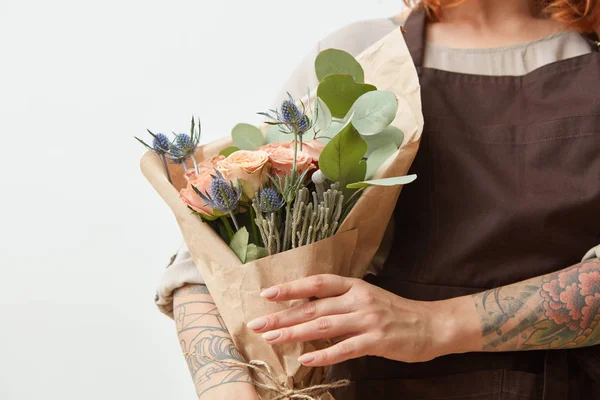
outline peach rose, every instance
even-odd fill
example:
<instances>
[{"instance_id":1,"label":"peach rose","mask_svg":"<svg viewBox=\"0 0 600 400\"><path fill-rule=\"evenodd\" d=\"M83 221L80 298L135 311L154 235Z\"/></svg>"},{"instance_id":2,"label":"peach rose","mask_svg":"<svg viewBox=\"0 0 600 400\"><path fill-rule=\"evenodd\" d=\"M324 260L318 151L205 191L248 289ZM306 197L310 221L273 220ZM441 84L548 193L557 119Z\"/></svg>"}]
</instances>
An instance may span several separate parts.
<instances>
[{"instance_id":1,"label":"peach rose","mask_svg":"<svg viewBox=\"0 0 600 400\"><path fill-rule=\"evenodd\" d=\"M313 163L317 163L321 152L326 145L326 143L315 139L310 140L302 142L302 151L310 155L313 159ZM264 145L259 149L269 152L269 150L281 147L291 148L293 151L293 142L284 142L280 143L275 143Z\"/></svg>"},{"instance_id":2,"label":"peach rose","mask_svg":"<svg viewBox=\"0 0 600 400\"><path fill-rule=\"evenodd\" d=\"M302 151L310 155L313 159L313 163L317 163L322 150L323 150L326 145L327 144L319 140L314 139L303 142L302 147Z\"/></svg>"},{"instance_id":3,"label":"peach rose","mask_svg":"<svg viewBox=\"0 0 600 400\"><path fill-rule=\"evenodd\" d=\"M208 160L204 160L204 161L198 163L198 166L199 172L203 169L207 168L208 169L214 172L214 170L216 167L219 161L220 161L226 158L222 155L218 155Z\"/></svg>"},{"instance_id":4,"label":"peach rose","mask_svg":"<svg viewBox=\"0 0 600 400\"><path fill-rule=\"evenodd\" d=\"M214 170L207 168L199 169L199 175L192 171L185 174L188 179L187 187L180 190L180 198L189 206L196 211L209 216L213 216L213 209L202 200L200 196L193 190L192 185L196 187L200 192L205 193L207 192L213 179L211 175L214 175Z\"/></svg>"},{"instance_id":5,"label":"peach rose","mask_svg":"<svg viewBox=\"0 0 600 400\"><path fill-rule=\"evenodd\" d=\"M271 172L276 175L281 176L289 175L292 169L294 160L294 152L291 143L274 143L260 147L259 150L263 150L268 153L271 164ZM315 168L313 164L313 158L308 154L302 151L298 151L296 159L296 165L298 173L303 173L305 170Z\"/></svg>"},{"instance_id":6,"label":"peach rose","mask_svg":"<svg viewBox=\"0 0 600 400\"><path fill-rule=\"evenodd\" d=\"M194 186L203 193L207 192L213 179L211 175L215 174L215 169L218 163L226 158L220 155L198 163L198 175L193 168L189 169L185 174L187 182L186 188L180 190L180 198L194 210L208 216L213 216L213 209L205 203L195 191L193 190L192 185Z\"/></svg>"},{"instance_id":7,"label":"peach rose","mask_svg":"<svg viewBox=\"0 0 600 400\"><path fill-rule=\"evenodd\" d=\"M234 185L241 181L242 192L250 199L254 198L255 194L259 189L268 179L269 167L269 155L264 151L259 150L255 151L238 150L217 163L217 168L226 178L231 180Z\"/></svg>"}]
</instances>

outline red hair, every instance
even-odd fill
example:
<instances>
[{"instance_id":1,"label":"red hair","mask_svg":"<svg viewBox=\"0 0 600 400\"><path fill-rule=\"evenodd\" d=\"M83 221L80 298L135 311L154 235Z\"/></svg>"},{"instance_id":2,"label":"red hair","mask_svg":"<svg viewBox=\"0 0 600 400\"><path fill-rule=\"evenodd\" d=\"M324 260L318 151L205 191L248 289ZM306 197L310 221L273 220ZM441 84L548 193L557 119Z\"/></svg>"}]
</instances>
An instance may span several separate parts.
<instances>
[{"instance_id":1,"label":"red hair","mask_svg":"<svg viewBox=\"0 0 600 400\"><path fill-rule=\"evenodd\" d=\"M561 22L574 29L580 32L593 32L600 28L600 0L534 0L540 12L548 17ZM440 21L443 18L443 8L458 6L466 0L404 0L408 7L412 7L421 3L432 20Z\"/></svg>"}]
</instances>

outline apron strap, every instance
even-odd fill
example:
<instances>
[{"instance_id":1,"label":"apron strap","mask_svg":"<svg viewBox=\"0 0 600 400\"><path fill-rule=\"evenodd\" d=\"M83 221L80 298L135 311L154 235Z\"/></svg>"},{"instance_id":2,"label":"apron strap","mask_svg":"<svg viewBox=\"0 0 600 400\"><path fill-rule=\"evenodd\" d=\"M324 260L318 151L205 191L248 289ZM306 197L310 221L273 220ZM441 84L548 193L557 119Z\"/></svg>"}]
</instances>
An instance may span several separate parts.
<instances>
[{"instance_id":1,"label":"apron strap","mask_svg":"<svg viewBox=\"0 0 600 400\"><path fill-rule=\"evenodd\" d=\"M418 71L422 68L424 55L425 33L425 28L427 16L425 10L422 6L416 6L410 13L405 23L401 28L405 38L406 43L414 63Z\"/></svg>"},{"instance_id":2,"label":"apron strap","mask_svg":"<svg viewBox=\"0 0 600 400\"><path fill-rule=\"evenodd\" d=\"M544 365L544 378L543 395L542 400L563 400L568 399L569 379L567 352L563 350L547 350Z\"/></svg>"}]
</instances>

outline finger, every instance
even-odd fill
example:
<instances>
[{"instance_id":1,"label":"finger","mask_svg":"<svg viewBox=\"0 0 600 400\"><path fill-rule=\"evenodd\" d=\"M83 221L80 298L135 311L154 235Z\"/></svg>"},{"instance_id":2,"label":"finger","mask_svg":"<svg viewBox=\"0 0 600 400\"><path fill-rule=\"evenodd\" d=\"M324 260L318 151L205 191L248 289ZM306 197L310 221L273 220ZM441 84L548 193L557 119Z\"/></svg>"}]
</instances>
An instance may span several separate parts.
<instances>
[{"instance_id":1,"label":"finger","mask_svg":"<svg viewBox=\"0 0 600 400\"><path fill-rule=\"evenodd\" d=\"M318 339L327 339L350 334L357 333L362 327L353 314L342 314L340 315L334 315L318 318L312 321L289 327L266 332L261 336L270 344L275 344L294 343L310 341Z\"/></svg>"},{"instance_id":2,"label":"finger","mask_svg":"<svg viewBox=\"0 0 600 400\"><path fill-rule=\"evenodd\" d=\"M303 365L314 367L319 366L324 366L336 364L351 359L361 357L367 354L367 349L371 342L369 337L365 335L351 337L325 349L304 354L298 359Z\"/></svg>"},{"instance_id":3,"label":"finger","mask_svg":"<svg viewBox=\"0 0 600 400\"><path fill-rule=\"evenodd\" d=\"M350 290L354 281L353 279L331 274L321 274L299 279L294 281L274 286L262 291L261 296L272 301L284 301L296 299L303 299L312 297L316 297L320 298L338 296Z\"/></svg>"},{"instance_id":4,"label":"finger","mask_svg":"<svg viewBox=\"0 0 600 400\"><path fill-rule=\"evenodd\" d=\"M347 313L351 311L350 305L344 295L336 297L321 299L300 304L286 310L252 320L246 325L251 329L258 333L296 325L313 320L320 317Z\"/></svg>"}]
</instances>

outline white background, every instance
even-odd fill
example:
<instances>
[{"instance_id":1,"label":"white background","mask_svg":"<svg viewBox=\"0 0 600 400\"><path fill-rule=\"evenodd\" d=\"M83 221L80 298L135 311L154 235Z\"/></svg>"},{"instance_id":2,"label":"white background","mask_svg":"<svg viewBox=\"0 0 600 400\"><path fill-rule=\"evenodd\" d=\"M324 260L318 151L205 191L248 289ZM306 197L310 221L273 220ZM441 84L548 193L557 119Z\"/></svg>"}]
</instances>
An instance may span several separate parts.
<instances>
[{"instance_id":1,"label":"white background","mask_svg":"<svg viewBox=\"0 0 600 400\"><path fill-rule=\"evenodd\" d=\"M299 60L315 45L316 41L351 21L394 15L402 9L402 0L200 0L192 1L118 0L89 1L77 0L0 0L0 276L0 400L34 399L145 399L196 399L195 392L179 347L172 321L158 312L153 303L154 289L169 258L182 241L172 213L140 174L138 161L144 150L132 137L145 136L145 128L160 132L187 131L191 114L202 117L204 143L228 134L237 122L259 123L256 112L266 110Z\"/></svg>"}]
</instances>

